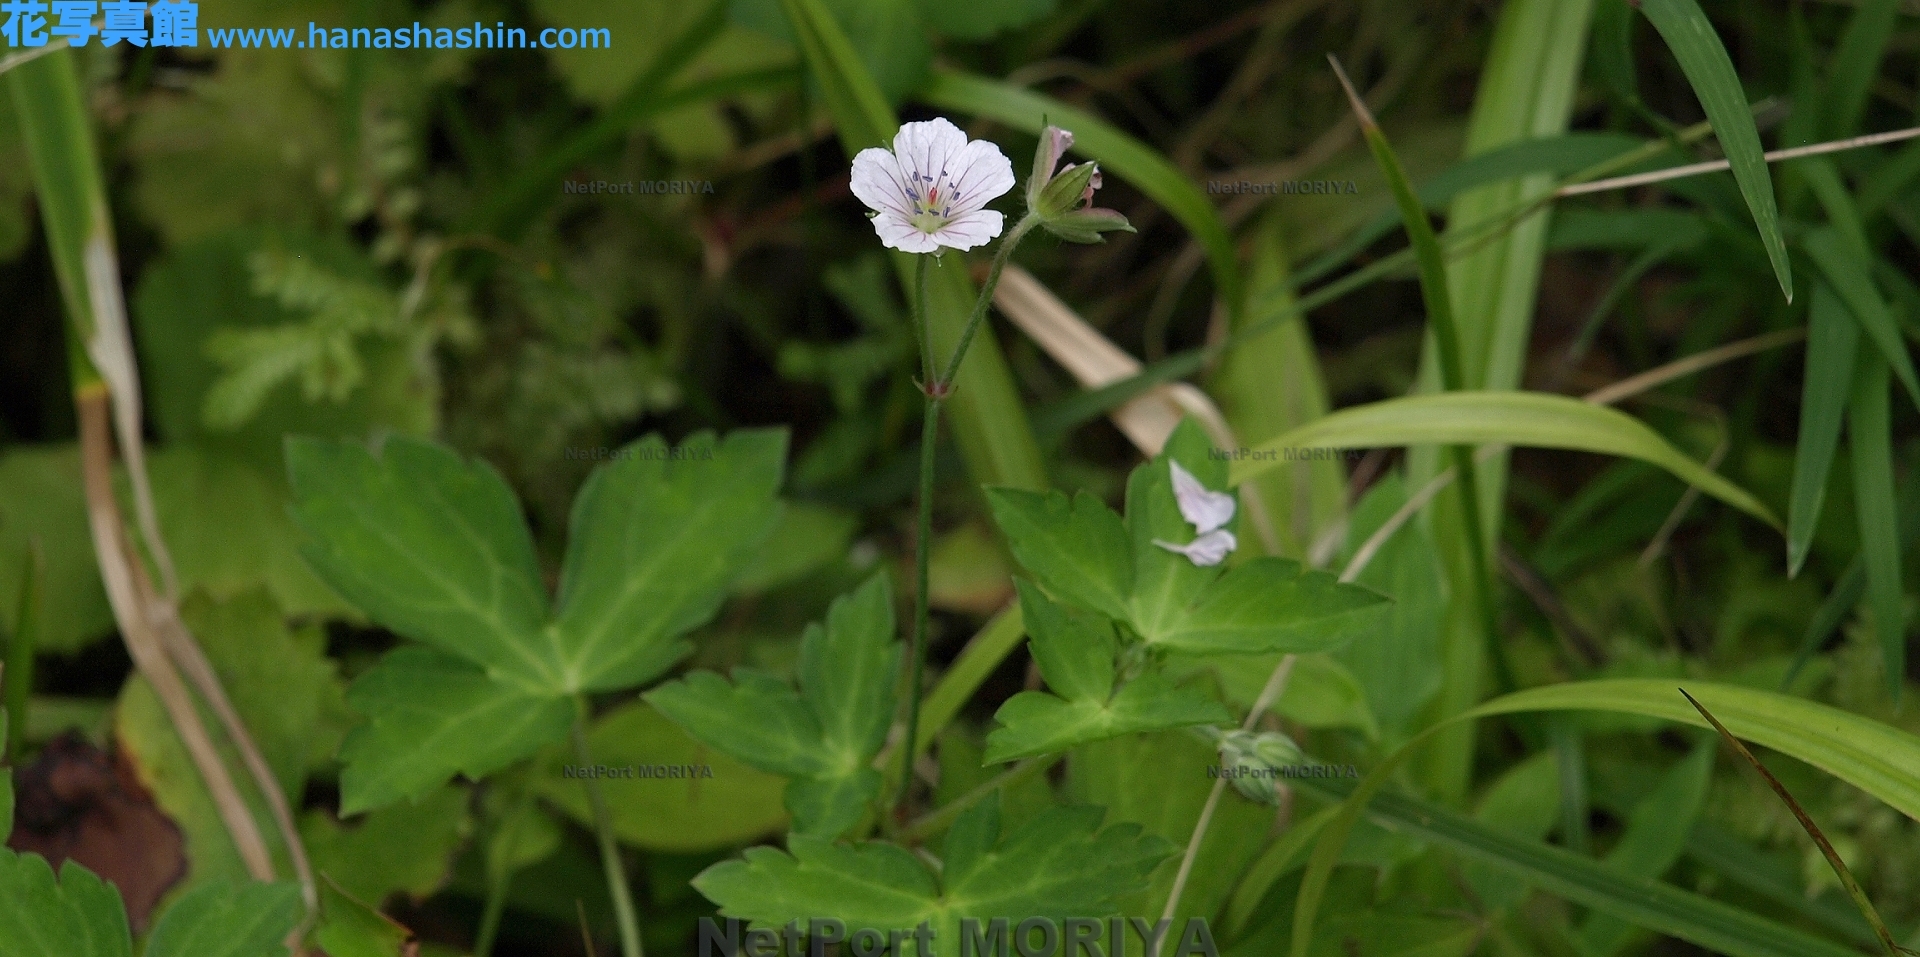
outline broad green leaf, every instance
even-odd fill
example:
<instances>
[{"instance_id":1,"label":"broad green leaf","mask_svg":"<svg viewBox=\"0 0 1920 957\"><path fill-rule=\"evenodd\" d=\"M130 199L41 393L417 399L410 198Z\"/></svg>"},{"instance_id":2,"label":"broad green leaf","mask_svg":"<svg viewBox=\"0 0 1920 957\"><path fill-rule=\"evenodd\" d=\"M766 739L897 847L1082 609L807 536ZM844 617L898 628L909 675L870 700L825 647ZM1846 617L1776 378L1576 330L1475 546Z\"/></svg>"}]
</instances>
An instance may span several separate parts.
<instances>
[{"instance_id":1,"label":"broad green leaf","mask_svg":"<svg viewBox=\"0 0 1920 957\"><path fill-rule=\"evenodd\" d=\"M1177 625L1201 594L1222 572L1224 565L1203 567L1155 542L1159 540L1181 546L1195 540L1196 531L1179 510L1172 484L1171 463L1177 462L1210 492L1225 492L1229 486L1226 461L1215 456L1213 446L1196 420L1189 418L1176 427L1161 453L1131 472L1126 491L1125 524L1130 540L1134 571L1133 590L1125 619L1149 642ZM1223 528L1230 533L1242 525L1238 512Z\"/></svg>"},{"instance_id":2,"label":"broad green leaf","mask_svg":"<svg viewBox=\"0 0 1920 957\"><path fill-rule=\"evenodd\" d=\"M1365 448L1419 444L1495 444L1571 449L1636 458L1660 466L1707 493L1778 528L1779 522L1758 499L1679 452L1644 424L1615 410L1562 396L1528 392L1460 392L1395 399L1344 409L1263 444L1256 452L1272 452L1272 459L1251 458L1234 463L1231 479L1236 485L1278 465L1279 449L1304 447Z\"/></svg>"},{"instance_id":3,"label":"broad green leaf","mask_svg":"<svg viewBox=\"0 0 1920 957\"><path fill-rule=\"evenodd\" d=\"M407 947L415 938L410 931L367 905L342 892L333 882L323 877L320 881L321 915L313 940L331 957L409 957Z\"/></svg>"},{"instance_id":4,"label":"broad green leaf","mask_svg":"<svg viewBox=\"0 0 1920 957\"><path fill-rule=\"evenodd\" d=\"M1271 711L1308 728L1357 728L1371 740L1379 736L1379 725L1369 706L1368 694L1351 671L1337 659L1326 653L1271 653L1256 655L1195 655L1172 651L1165 660L1168 675L1178 678L1195 671L1208 671L1218 678L1225 699L1231 703L1248 709L1256 701L1276 666L1288 654L1295 655L1295 664L1281 696L1272 703ZM1378 641L1378 635L1370 635L1366 641Z\"/></svg>"},{"instance_id":5,"label":"broad green leaf","mask_svg":"<svg viewBox=\"0 0 1920 957\"><path fill-rule=\"evenodd\" d=\"M1755 222L1781 288L1789 303L1792 297L1791 265L1782 235L1772 184L1759 137L1739 76L1717 34L1695 0L1642 0L1640 7L1658 31L1681 66L1714 129Z\"/></svg>"},{"instance_id":6,"label":"broad green leaf","mask_svg":"<svg viewBox=\"0 0 1920 957\"><path fill-rule=\"evenodd\" d=\"M1900 699L1906 672L1905 604L1901 566L1901 547L1894 486L1895 479L1892 459L1888 366L1878 355L1862 352L1862 367L1856 371L1849 407L1849 440L1854 475L1855 502L1874 629L1880 640L1888 691L1896 702Z\"/></svg>"},{"instance_id":7,"label":"broad green leaf","mask_svg":"<svg viewBox=\"0 0 1920 957\"><path fill-rule=\"evenodd\" d=\"M1858 328L1846 312L1843 303L1824 282L1816 281L1809 309L1808 338L1799 429L1795 449L1795 463L1788 509L1788 575L1797 575L1807 558L1821 513L1833 458L1838 446L1843 416L1852 387L1858 351Z\"/></svg>"},{"instance_id":8,"label":"broad green leaf","mask_svg":"<svg viewBox=\"0 0 1920 957\"><path fill-rule=\"evenodd\" d=\"M1916 403L1920 405L1920 384L1905 342L1892 313L1873 283L1868 264L1848 253L1849 242L1832 227L1821 227L1809 231L1801 243L1823 276L1891 366L1893 372Z\"/></svg>"},{"instance_id":9,"label":"broad green leaf","mask_svg":"<svg viewBox=\"0 0 1920 957\"><path fill-rule=\"evenodd\" d=\"M1118 645L1111 622L1091 614L1081 613L1054 603L1023 579L1016 579L1023 617L1030 636L1029 647L1048 687L1058 696L1069 701L1104 701L1112 694Z\"/></svg>"},{"instance_id":10,"label":"broad green leaf","mask_svg":"<svg viewBox=\"0 0 1920 957\"><path fill-rule=\"evenodd\" d=\"M642 694L647 702L698 739L762 771L793 777L820 775L830 771L821 746L820 723L797 691L773 673L750 667L734 668L731 684L714 672L696 671Z\"/></svg>"},{"instance_id":11,"label":"broad green leaf","mask_svg":"<svg viewBox=\"0 0 1920 957\"><path fill-rule=\"evenodd\" d=\"M710 433L697 434L671 450L656 436L623 447L620 459L596 470L574 502L566 561L555 608L555 624L545 637L563 691L604 690L645 683L660 675L692 648L678 636L712 617L735 573L771 531L780 509L776 494L782 480L786 437L780 430L740 430L716 443Z\"/></svg>"},{"instance_id":12,"label":"broad green leaf","mask_svg":"<svg viewBox=\"0 0 1920 957\"><path fill-rule=\"evenodd\" d=\"M1235 567L1206 586L1193 605L1160 632L1144 635L1154 645L1196 654L1242 654L1277 651L1304 652L1330 650L1352 641L1360 624L1373 622L1388 599L1368 589L1339 582L1332 574L1306 569L1291 560L1262 556Z\"/></svg>"},{"instance_id":13,"label":"broad green leaf","mask_svg":"<svg viewBox=\"0 0 1920 957\"><path fill-rule=\"evenodd\" d=\"M351 815L403 799L416 799L440 787L458 773L475 781L537 751L541 747L564 736L574 717L574 706L566 697L531 692L489 677L485 672L461 660L427 648L403 644L355 680L349 692L349 704L369 720L349 732L341 748L342 814Z\"/></svg>"},{"instance_id":14,"label":"broad green leaf","mask_svg":"<svg viewBox=\"0 0 1920 957\"><path fill-rule=\"evenodd\" d=\"M950 829L944 848L944 868L938 877L908 850L889 843L838 844L819 836L793 834L786 852L770 847L749 848L742 859L715 864L693 880L694 886L720 907L723 916L749 919L755 926L776 928L790 921L832 918L844 921L849 929L910 930L927 921L933 927L935 954L957 953L961 918L1004 918L1013 923L1027 917L1105 916L1112 911L1115 898L1142 887L1149 872L1173 851L1166 840L1141 835L1137 825L1122 824L1100 829L1101 808L1053 807L1001 839L997 801L989 799L968 810Z\"/></svg>"},{"instance_id":15,"label":"broad green leaf","mask_svg":"<svg viewBox=\"0 0 1920 957\"><path fill-rule=\"evenodd\" d=\"M977 0L967 3L951 3L938 0L923 0L919 5L931 28L944 35L960 39L985 40L1003 31L1028 25L1051 14L1057 5L1057 0Z\"/></svg>"},{"instance_id":16,"label":"broad green leaf","mask_svg":"<svg viewBox=\"0 0 1920 957\"><path fill-rule=\"evenodd\" d=\"M830 563L844 559L858 524L858 516L851 511L811 504L789 504L782 512L771 534L761 547L753 552L730 586L735 594L759 594L792 582Z\"/></svg>"},{"instance_id":17,"label":"broad green leaf","mask_svg":"<svg viewBox=\"0 0 1920 957\"><path fill-rule=\"evenodd\" d=\"M1847 957L1856 953L1851 949L1677 887L1645 878L1626 875L1595 861L1552 846L1511 837L1431 803L1392 794L1374 794L1364 810L1376 823L1436 843L1464 856L1498 867L1548 892L1593 909L1732 957ZM1337 779L1299 779L1295 787L1342 799L1359 790L1350 782ZM1302 927L1312 928L1310 922L1295 920L1296 935ZM1305 952L1300 936L1295 936L1296 954ZM1332 824L1321 840L1338 830Z\"/></svg>"},{"instance_id":18,"label":"broad green leaf","mask_svg":"<svg viewBox=\"0 0 1920 957\"><path fill-rule=\"evenodd\" d=\"M118 890L75 862L64 863L57 878L45 859L37 854L20 854L0 846L0 952L10 957L132 957L132 941L126 913Z\"/></svg>"},{"instance_id":19,"label":"broad green leaf","mask_svg":"<svg viewBox=\"0 0 1920 957\"><path fill-rule=\"evenodd\" d=\"M13 633L19 608L21 579L30 540L38 539L44 564L45 589L40 607L38 649L54 653L75 651L113 632L114 622L100 578L89 529L77 446L70 444L53 445L13 445L0 452L0 629Z\"/></svg>"},{"instance_id":20,"label":"broad green leaf","mask_svg":"<svg viewBox=\"0 0 1920 957\"><path fill-rule=\"evenodd\" d=\"M1150 836L1158 837L1183 850L1217 780L1206 772L1221 763L1218 749L1187 730L1123 736L1076 747L1068 756L1063 792L1068 801L1105 807L1111 824L1136 823ZM1243 799L1230 790L1216 806L1174 918L1176 935L1190 917L1212 918L1256 855L1273 823L1273 809ZM1179 854L1154 869L1149 885L1118 900L1120 913L1158 920L1179 870ZM1144 953L1144 941L1135 933L1125 953Z\"/></svg>"},{"instance_id":21,"label":"broad green leaf","mask_svg":"<svg viewBox=\"0 0 1920 957\"><path fill-rule=\"evenodd\" d=\"M998 80L938 67L918 96L933 106L993 119L1036 137L1049 124L1074 133L1075 151L1098 162L1106 173L1117 174L1163 207L1191 233L1207 252L1219 298L1238 311L1243 284L1232 240L1216 209L1190 177L1171 163L1165 156L1098 117L1054 98Z\"/></svg>"},{"instance_id":22,"label":"broad green leaf","mask_svg":"<svg viewBox=\"0 0 1920 957\"><path fill-rule=\"evenodd\" d=\"M588 748L596 761L614 766L707 765L713 769L713 777L611 779L601 783L608 795L614 833L623 842L650 850L689 853L736 846L779 830L788 818L780 798L783 780L696 740L654 708L638 701L600 716L588 734ZM584 826L592 826L592 811L581 781L566 778L562 767L574 760L570 753L556 747L541 764L535 786L538 794Z\"/></svg>"},{"instance_id":23,"label":"broad green leaf","mask_svg":"<svg viewBox=\"0 0 1920 957\"><path fill-rule=\"evenodd\" d=\"M1717 745L1707 740L1688 757L1677 763L1630 812L1624 834L1605 859L1606 865L1626 874L1657 879L1666 873L1684 852L1705 805ZM1631 925L1611 915L1599 914L1590 917L1577 931L1586 953L1609 957L1618 952L1630 941Z\"/></svg>"},{"instance_id":24,"label":"broad green leaf","mask_svg":"<svg viewBox=\"0 0 1920 957\"><path fill-rule=\"evenodd\" d=\"M1065 493L993 488L986 491L997 522L1018 561L1038 583L1056 598L1118 620L1128 619L1127 601L1133 587L1133 563L1126 528L1118 515L1085 490L1075 493L1070 500Z\"/></svg>"},{"instance_id":25,"label":"broad green leaf","mask_svg":"<svg viewBox=\"0 0 1920 957\"><path fill-rule=\"evenodd\" d=\"M218 603L195 591L180 607L182 619L197 640L284 794L297 805L312 771L330 763L351 720L335 662L325 654L325 634L317 627L289 630L273 601L264 591L252 591ZM161 810L179 826L193 867L175 892L187 892L207 880L241 882L252 880L198 769L160 701L144 678L134 675L123 686L113 716L114 733L128 761ZM245 789L253 815L262 822L271 821L268 804L251 785ZM243 768L238 752L216 731L228 767ZM278 829L264 828L264 837L275 853L283 853ZM212 710L202 708L203 721L210 730L222 727Z\"/></svg>"},{"instance_id":26,"label":"broad green leaf","mask_svg":"<svg viewBox=\"0 0 1920 957\"><path fill-rule=\"evenodd\" d=\"M218 882L205 885L181 897L161 914L143 951L149 957L285 957L288 951L283 942L302 915L299 885L290 882L237 884Z\"/></svg>"},{"instance_id":27,"label":"broad green leaf","mask_svg":"<svg viewBox=\"0 0 1920 957\"><path fill-rule=\"evenodd\" d=\"M337 592L385 627L483 667L531 689L560 690L567 687L548 642L541 640L549 606L531 541L511 489L490 466L429 442L395 436L375 455L360 444L289 438L285 452L295 496L295 515L309 539L302 554Z\"/></svg>"},{"instance_id":28,"label":"broad green leaf","mask_svg":"<svg viewBox=\"0 0 1920 957\"><path fill-rule=\"evenodd\" d=\"M1110 698L1067 700L1037 692L1023 692L1006 701L994 716L1003 726L989 734L985 762L994 764L1062 750L1078 744L1129 734L1204 724L1225 724L1233 719L1223 706L1193 688L1179 686L1162 674L1145 674L1121 686Z\"/></svg>"},{"instance_id":29,"label":"broad green leaf","mask_svg":"<svg viewBox=\"0 0 1920 957\"><path fill-rule=\"evenodd\" d=\"M762 771L789 776L785 801L798 833L835 836L856 825L880 790L882 779L871 763L883 745L895 708L895 696L902 646L895 638L891 591L886 576L877 574L853 592L833 601L825 626L809 625L802 639L797 691L770 673L744 667L736 669L732 686L712 672L695 672L678 681L659 686L643 696L649 704L698 739Z\"/></svg>"},{"instance_id":30,"label":"broad green leaf","mask_svg":"<svg viewBox=\"0 0 1920 957\"><path fill-rule=\"evenodd\" d=\"M315 872L325 876L350 896L378 904L397 892L422 901L442 888L450 877L455 855L464 845L473 828L468 806L471 795L466 788L444 786L414 801L401 801L378 808L346 827L321 810L307 811L299 826Z\"/></svg>"}]
</instances>

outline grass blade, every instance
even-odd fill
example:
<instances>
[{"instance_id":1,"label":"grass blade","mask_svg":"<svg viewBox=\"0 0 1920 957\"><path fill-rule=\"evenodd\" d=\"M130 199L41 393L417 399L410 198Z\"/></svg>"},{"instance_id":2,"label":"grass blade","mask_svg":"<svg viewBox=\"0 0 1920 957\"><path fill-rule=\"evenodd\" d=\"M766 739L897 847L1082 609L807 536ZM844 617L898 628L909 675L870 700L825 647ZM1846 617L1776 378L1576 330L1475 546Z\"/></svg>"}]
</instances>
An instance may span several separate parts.
<instances>
[{"instance_id":1,"label":"grass blade","mask_svg":"<svg viewBox=\"0 0 1920 957\"><path fill-rule=\"evenodd\" d=\"M1048 123L1071 131L1075 138L1074 151L1100 162L1102 170L1117 174L1164 208L1194 235L1206 252L1220 297L1237 315L1242 306L1243 283L1233 242L1215 207L1188 176L1151 147L1136 140L1093 114L1041 94L999 80L938 68L918 98L938 107L992 119L1037 136Z\"/></svg>"},{"instance_id":2,"label":"grass blade","mask_svg":"<svg viewBox=\"0 0 1920 957\"><path fill-rule=\"evenodd\" d=\"M1816 282L1809 307L1809 332L1801 410L1788 512L1788 576L1797 576L1807 557L1823 506L1829 473L1838 444L1843 414L1851 390L1858 349L1858 330L1835 293L1823 282Z\"/></svg>"},{"instance_id":3,"label":"grass blade","mask_svg":"<svg viewBox=\"0 0 1920 957\"><path fill-rule=\"evenodd\" d=\"M1875 796L1910 817L1920 821L1920 736L1837 708L1767 691L1719 684L1694 686L1698 696L1733 721L1747 739L1805 762ZM1292 957L1305 957L1319 906L1351 830L1371 802L1390 808L1400 800L1379 792L1416 750L1450 728L1481 717L1542 711L1598 711L1632 714L1710 728L1704 715L1674 698L1672 682L1661 679L1623 679L1564 683L1530 689L1498 698L1432 727L1386 758L1352 791L1330 778L1324 782L1346 800L1315 846L1296 904ZM1613 910L1614 915L1729 953L1773 953L1774 941L1792 942L1785 954L1853 953L1780 927L1768 941L1753 940L1728 920L1753 930L1753 915L1714 903L1703 911L1674 911L1673 888L1643 879L1636 883L1640 906L1629 913ZM1592 877L1588 871L1551 867L1555 854L1593 867L1589 861L1544 845L1521 842L1504 854L1491 854L1482 841L1480 848L1461 848L1471 853L1489 853L1495 863L1510 867L1522 861L1547 865L1529 880L1588 906L1602 907L1591 884L1568 883L1568 878ZM1396 824L1411 829L1444 812L1422 807ZM1295 786L1322 787L1322 780L1301 778ZM1459 841L1458 833L1429 839ZM1691 935L1712 934L1712 944ZM1606 877L1625 879L1604 870Z\"/></svg>"},{"instance_id":4,"label":"grass blade","mask_svg":"<svg viewBox=\"0 0 1920 957\"><path fill-rule=\"evenodd\" d=\"M1820 227L1808 232L1803 241L1803 246L1824 277L1879 349L1916 404L1920 406L1920 382L1894 317L1875 287L1866 261L1852 255L1852 243L1834 227Z\"/></svg>"},{"instance_id":5,"label":"grass blade","mask_svg":"<svg viewBox=\"0 0 1920 957\"><path fill-rule=\"evenodd\" d=\"M1880 639L1889 693L1897 703L1905 680L1904 606L1891 448L1887 364L1869 353L1854 380L1849 409L1849 437L1853 463L1856 510L1860 530L1868 596L1873 613L1874 627Z\"/></svg>"},{"instance_id":6,"label":"grass blade","mask_svg":"<svg viewBox=\"0 0 1920 957\"><path fill-rule=\"evenodd\" d=\"M1760 500L1686 456L1643 423L1615 410L1564 396L1532 392L1487 392L1418 395L1343 409L1261 445L1231 467L1230 484L1238 484L1280 465L1282 448L1371 448L1427 444L1490 444L1579 450L1639 459L1661 467L1703 491L1780 529L1780 522Z\"/></svg>"},{"instance_id":7,"label":"grass blade","mask_svg":"<svg viewBox=\"0 0 1920 957\"><path fill-rule=\"evenodd\" d=\"M1512 873L1531 885L1599 912L1734 957L1858 957L1853 949L1782 925L1751 913L1659 881L1620 873L1598 862L1543 843L1516 838L1431 803L1394 794L1376 794L1364 806L1365 813L1383 827L1444 846L1453 852ZM1338 779L1301 779L1292 786L1330 798L1356 800L1364 789ZM1306 921L1296 920L1296 932Z\"/></svg>"},{"instance_id":8,"label":"grass blade","mask_svg":"<svg viewBox=\"0 0 1920 957\"><path fill-rule=\"evenodd\" d=\"M1756 770L1793 813L1803 828L1814 841L1839 878L1843 886L1874 930L1890 957L1898 957L1907 951L1897 944L1864 892L1834 848L1814 821L1763 763L1703 705L1683 688L1680 692L1733 750Z\"/></svg>"},{"instance_id":9,"label":"grass blade","mask_svg":"<svg viewBox=\"0 0 1920 957\"><path fill-rule=\"evenodd\" d=\"M1721 40L1695 0L1642 0L1640 6L1675 56L1715 130L1732 171L1753 218L1781 288L1789 303L1793 297L1791 266L1783 238L1773 187L1761 144L1740 79Z\"/></svg>"},{"instance_id":10,"label":"grass blade","mask_svg":"<svg viewBox=\"0 0 1920 957\"><path fill-rule=\"evenodd\" d=\"M1828 80L1823 112L1827 135L1833 137L1850 136L1858 131L1872 82L1879 73L1899 10L1900 0L1863 0L1852 16L1840 41L1831 56L1832 72Z\"/></svg>"}]
</instances>

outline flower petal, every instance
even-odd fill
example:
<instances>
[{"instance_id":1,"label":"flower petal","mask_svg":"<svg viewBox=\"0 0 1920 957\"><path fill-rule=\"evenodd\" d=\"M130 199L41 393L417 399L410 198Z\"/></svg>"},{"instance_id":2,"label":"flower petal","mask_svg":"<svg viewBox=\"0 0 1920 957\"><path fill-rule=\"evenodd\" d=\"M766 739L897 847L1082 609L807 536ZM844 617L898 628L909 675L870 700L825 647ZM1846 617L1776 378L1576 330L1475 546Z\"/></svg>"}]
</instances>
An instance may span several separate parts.
<instances>
[{"instance_id":1,"label":"flower petal","mask_svg":"<svg viewBox=\"0 0 1920 957\"><path fill-rule=\"evenodd\" d=\"M1209 491L1176 461L1168 458L1173 488L1179 510L1186 521L1196 527L1196 532L1203 535L1221 528L1233 518L1238 503L1231 493Z\"/></svg>"},{"instance_id":2,"label":"flower petal","mask_svg":"<svg viewBox=\"0 0 1920 957\"><path fill-rule=\"evenodd\" d=\"M887 247L911 253L933 253L938 251L942 245L933 234L926 233L903 218L889 211L883 211L874 216L872 221L878 235Z\"/></svg>"},{"instance_id":3,"label":"flower petal","mask_svg":"<svg viewBox=\"0 0 1920 957\"><path fill-rule=\"evenodd\" d=\"M1217 565L1237 547L1237 540L1233 534L1224 530L1217 530L1202 535L1187 545L1183 546L1156 539L1152 543L1169 551L1184 555L1196 566L1207 567Z\"/></svg>"},{"instance_id":4,"label":"flower petal","mask_svg":"<svg viewBox=\"0 0 1920 957\"><path fill-rule=\"evenodd\" d=\"M894 138L893 151L898 159L901 171L909 177L916 173L923 177L918 188L924 189L926 180L937 175L968 145L965 133L944 117L931 120L904 124Z\"/></svg>"},{"instance_id":5,"label":"flower petal","mask_svg":"<svg viewBox=\"0 0 1920 957\"><path fill-rule=\"evenodd\" d=\"M931 235L940 245L963 251L985 244L1001 234L1004 224L1004 214L989 210L977 210L954 218Z\"/></svg>"},{"instance_id":6,"label":"flower petal","mask_svg":"<svg viewBox=\"0 0 1920 957\"><path fill-rule=\"evenodd\" d=\"M943 201L942 206L956 216L979 209L1012 189L1015 183L1011 162L992 142L978 140L965 144L947 170L953 179L951 204Z\"/></svg>"},{"instance_id":7,"label":"flower petal","mask_svg":"<svg viewBox=\"0 0 1920 957\"><path fill-rule=\"evenodd\" d=\"M869 148L861 151L854 159L851 170L851 190L864 204L875 211L892 213L903 219L910 218L913 203L906 190L905 178L895 154L880 148Z\"/></svg>"}]
</instances>

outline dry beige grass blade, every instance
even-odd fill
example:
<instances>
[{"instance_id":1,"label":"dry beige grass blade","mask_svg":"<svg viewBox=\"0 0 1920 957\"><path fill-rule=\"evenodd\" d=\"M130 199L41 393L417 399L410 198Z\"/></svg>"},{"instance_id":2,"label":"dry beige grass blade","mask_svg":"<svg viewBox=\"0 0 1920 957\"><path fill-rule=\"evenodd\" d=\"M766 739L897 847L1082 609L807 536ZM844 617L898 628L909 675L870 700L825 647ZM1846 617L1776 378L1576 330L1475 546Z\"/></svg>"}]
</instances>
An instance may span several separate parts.
<instances>
[{"instance_id":1,"label":"dry beige grass blade","mask_svg":"<svg viewBox=\"0 0 1920 957\"><path fill-rule=\"evenodd\" d=\"M181 672L214 711L256 785L266 799L288 853L310 915L318 908L317 888L287 798L200 647L178 616L178 578L157 521L140 428L142 416L138 370L109 224L98 221L84 253L87 291L94 322L85 350L108 387L98 401L110 413L120 452L127 464L141 537L161 576L161 589L156 590L124 530L117 536L124 547L123 564L114 573L124 578L145 633L139 638L161 654L168 674L161 676L141 668L165 701L164 685L178 685ZM250 871L259 880L274 880L272 863L251 812L235 788L217 751L189 747L231 831L237 815L245 818L250 834L232 831L236 844L259 843L257 850L241 849ZM207 734L190 695L166 704L184 741L190 729L180 724L180 714L191 715L200 736ZM112 452L104 434L99 437L102 469L110 469ZM106 493L114 505L111 517L117 522L120 514L109 483ZM108 576L109 552L99 552L104 577ZM115 612L125 632L128 623L116 601ZM137 639L128 633L130 650Z\"/></svg>"},{"instance_id":2,"label":"dry beige grass blade","mask_svg":"<svg viewBox=\"0 0 1920 957\"><path fill-rule=\"evenodd\" d=\"M84 483L90 527L103 582L130 656L161 701L181 739L195 763L250 875L258 880L273 881L274 870L270 854L260 830L221 757L193 701L150 618L147 600L143 600L137 557L126 534L111 477L110 398L106 388L95 386L77 392Z\"/></svg>"},{"instance_id":3,"label":"dry beige grass blade","mask_svg":"<svg viewBox=\"0 0 1920 957\"><path fill-rule=\"evenodd\" d=\"M1097 331L1025 269L1009 263L994 294L994 305L1087 389L1098 388L1139 374L1142 364ZM1157 456L1182 418L1190 414L1202 423L1217 447L1235 449L1239 444L1216 404L1202 391L1188 383L1161 384L1110 412L1111 420L1145 456ZM1249 492L1239 496L1268 554L1279 553L1278 537L1262 500Z\"/></svg>"}]
</instances>

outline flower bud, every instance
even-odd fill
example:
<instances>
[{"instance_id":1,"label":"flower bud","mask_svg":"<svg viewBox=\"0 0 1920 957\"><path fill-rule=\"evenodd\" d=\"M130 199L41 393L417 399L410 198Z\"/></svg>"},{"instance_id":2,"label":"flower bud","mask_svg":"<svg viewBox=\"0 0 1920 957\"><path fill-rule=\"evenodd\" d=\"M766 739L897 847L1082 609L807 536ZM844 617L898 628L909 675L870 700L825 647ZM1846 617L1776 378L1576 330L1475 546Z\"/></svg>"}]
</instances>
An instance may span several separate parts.
<instances>
[{"instance_id":1,"label":"flower bud","mask_svg":"<svg viewBox=\"0 0 1920 957\"><path fill-rule=\"evenodd\" d=\"M1090 162L1070 165L1055 172L1059 162L1075 140L1070 132L1049 125L1042 133L1027 191L1028 208L1046 230L1061 238L1080 243L1102 243L1101 233L1112 231L1134 231L1123 215L1113 210L1091 208L1092 197L1103 181L1097 164Z\"/></svg>"},{"instance_id":2,"label":"flower bud","mask_svg":"<svg viewBox=\"0 0 1920 957\"><path fill-rule=\"evenodd\" d=\"M1298 765L1304 760L1304 753L1291 738L1278 732L1257 733L1237 730L1218 734L1223 772L1242 795L1251 801L1271 805L1278 804L1277 784L1282 768Z\"/></svg>"}]
</instances>

